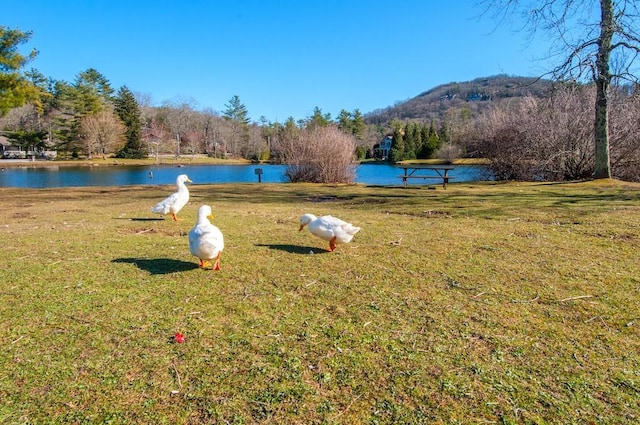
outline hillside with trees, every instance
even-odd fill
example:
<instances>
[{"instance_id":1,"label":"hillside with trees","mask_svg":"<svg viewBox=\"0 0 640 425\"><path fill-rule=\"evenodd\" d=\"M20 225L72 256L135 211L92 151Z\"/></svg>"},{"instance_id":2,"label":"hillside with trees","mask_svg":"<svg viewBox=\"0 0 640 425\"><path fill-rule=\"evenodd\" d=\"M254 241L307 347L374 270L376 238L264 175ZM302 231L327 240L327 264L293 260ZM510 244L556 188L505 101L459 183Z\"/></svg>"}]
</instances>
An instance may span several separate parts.
<instances>
[{"instance_id":1,"label":"hillside with trees","mask_svg":"<svg viewBox=\"0 0 640 425\"><path fill-rule=\"evenodd\" d=\"M367 124L384 125L395 120L419 120L423 121L442 120L450 109L465 109L474 115L483 112L491 105L506 99L519 98L530 96L538 98L544 98L548 97L553 86L552 82L548 80L526 77L499 75L480 78L465 82L453 82L437 86L414 97L405 101L399 102L391 106L365 114L365 120Z\"/></svg>"}]
</instances>

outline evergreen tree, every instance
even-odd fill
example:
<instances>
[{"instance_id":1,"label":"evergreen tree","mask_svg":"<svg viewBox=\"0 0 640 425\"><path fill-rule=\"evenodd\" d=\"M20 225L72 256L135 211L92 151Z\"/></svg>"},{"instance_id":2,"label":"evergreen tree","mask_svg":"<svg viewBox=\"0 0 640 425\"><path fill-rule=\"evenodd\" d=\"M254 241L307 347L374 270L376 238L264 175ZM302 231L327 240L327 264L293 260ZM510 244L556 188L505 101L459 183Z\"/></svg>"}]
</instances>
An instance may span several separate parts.
<instances>
[{"instance_id":1,"label":"evergreen tree","mask_svg":"<svg viewBox=\"0 0 640 425\"><path fill-rule=\"evenodd\" d=\"M392 122L393 130L393 137L389 157L389 162L396 162L401 161L405 159L404 129L402 123L398 122Z\"/></svg>"},{"instance_id":2,"label":"evergreen tree","mask_svg":"<svg viewBox=\"0 0 640 425\"><path fill-rule=\"evenodd\" d=\"M142 125L141 112L138 104L132 92L126 86L122 86L118 92L114 100L115 112L125 126L125 144L123 148L116 153L116 157L123 158L146 158L148 155L147 151L143 145L141 138L141 131Z\"/></svg>"},{"instance_id":3,"label":"evergreen tree","mask_svg":"<svg viewBox=\"0 0 640 425\"><path fill-rule=\"evenodd\" d=\"M56 135L62 142L57 146L66 151L72 151L76 158L76 153L82 151L81 138L81 123L84 117L97 114L111 107L113 90L108 81L103 75L91 67L77 75L74 84L63 82L56 82L53 86L54 105L63 113L55 119Z\"/></svg>"},{"instance_id":4,"label":"evergreen tree","mask_svg":"<svg viewBox=\"0 0 640 425\"><path fill-rule=\"evenodd\" d=\"M364 117L359 109L355 109L352 114L352 133L356 138L356 140L360 141L364 139L366 130L366 125Z\"/></svg>"},{"instance_id":5,"label":"evergreen tree","mask_svg":"<svg viewBox=\"0 0 640 425\"><path fill-rule=\"evenodd\" d=\"M27 151L34 150L38 148L45 148L44 140L47 135L46 131L30 130L19 130L17 131L11 131L5 132L6 135L11 144Z\"/></svg>"},{"instance_id":6,"label":"evergreen tree","mask_svg":"<svg viewBox=\"0 0 640 425\"><path fill-rule=\"evenodd\" d=\"M77 75L70 95L73 103L76 116L81 117L90 114L95 114L103 110L105 106L112 103L113 90L108 80L103 75L93 68L90 68Z\"/></svg>"},{"instance_id":7,"label":"evergreen tree","mask_svg":"<svg viewBox=\"0 0 640 425\"><path fill-rule=\"evenodd\" d=\"M338 121L338 128L342 131L347 134L351 134L352 132L352 124L351 113L350 113L344 109L342 109L339 114Z\"/></svg>"},{"instance_id":8,"label":"evergreen tree","mask_svg":"<svg viewBox=\"0 0 640 425\"><path fill-rule=\"evenodd\" d=\"M329 113L323 114L321 109L316 106L313 111L313 115L308 119L306 121L306 128L311 129L318 127L326 127L331 121L331 114Z\"/></svg>"},{"instance_id":9,"label":"evergreen tree","mask_svg":"<svg viewBox=\"0 0 640 425\"><path fill-rule=\"evenodd\" d=\"M420 149L418 154L418 158L423 159L429 159L433 153L430 146L430 127L425 124L421 126L421 144Z\"/></svg>"},{"instance_id":10,"label":"evergreen tree","mask_svg":"<svg viewBox=\"0 0 640 425\"><path fill-rule=\"evenodd\" d=\"M249 125L250 120L246 106L242 103L238 95L234 95L227 104L224 105L226 109L222 112L225 119L236 121L244 125Z\"/></svg>"},{"instance_id":11,"label":"evergreen tree","mask_svg":"<svg viewBox=\"0 0 640 425\"><path fill-rule=\"evenodd\" d=\"M246 106L241 101L238 95L234 95L225 106L226 108L223 112L223 118L231 122L232 132L233 132L231 141L232 153L238 155L240 152L238 145L246 146L250 140L249 127L250 120Z\"/></svg>"},{"instance_id":12,"label":"evergreen tree","mask_svg":"<svg viewBox=\"0 0 640 425\"><path fill-rule=\"evenodd\" d=\"M49 90L48 91L51 95L50 103L49 107L59 112L52 115L51 126L49 133L49 139L56 150L67 153L75 148L74 144L73 117L74 113L71 100L72 85L64 81L51 81Z\"/></svg>"},{"instance_id":13,"label":"evergreen tree","mask_svg":"<svg viewBox=\"0 0 640 425\"><path fill-rule=\"evenodd\" d=\"M33 103L37 110L38 114L43 114L45 115L51 112L55 106L53 103L54 98L53 95L53 87L54 81L50 78L45 77L42 73L32 68L32 69L24 73L25 78L32 84L37 91L38 97Z\"/></svg>"},{"instance_id":14,"label":"evergreen tree","mask_svg":"<svg viewBox=\"0 0 640 425\"><path fill-rule=\"evenodd\" d=\"M438 132L438 138L441 144L450 143L449 124L445 121L443 120L441 124L440 128Z\"/></svg>"},{"instance_id":15,"label":"evergreen tree","mask_svg":"<svg viewBox=\"0 0 640 425\"><path fill-rule=\"evenodd\" d=\"M425 143L425 158L431 158L439 148L442 144L440 138L436 129L435 123L432 119L428 132L428 136L427 143Z\"/></svg>"},{"instance_id":16,"label":"evergreen tree","mask_svg":"<svg viewBox=\"0 0 640 425\"><path fill-rule=\"evenodd\" d=\"M285 122L282 127L282 131L280 135L282 140L289 141L298 138L300 131L293 117L291 115Z\"/></svg>"},{"instance_id":17,"label":"evergreen tree","mask_svg":"<svg viewBox=\"0 0 640 425\"><path fill-rule=\"evenodd\" d=\"M411 122L406 125L405 130L405 142L404 155L403 159L416 159L416 131L417 125Z\"/></svg>"},{"instance_id":18,"label":"evergreen tree","mask_svg":"<svg viewBox=\"0 0 640 425\"><path fill-rule=\"evenodd\" d=\"M35 58L38 52L34 49L29 55L25 56L21 54L17 51L17 46L26 43L32 36L31 32L23 32L17 29L12 30L0 25L0 116L6 114L10 109L21 106L29 102L39 102L39 90L27 79L19 73L20 69L24 67L27 63Z\"/></svg>"},{"instance_id":19,"label":"evergreen tree","mask_svg":"<svg viewBox=\"0 0 640 425\"><path fill-rule=\"evenodd\" d=\"M358 141L363 140L366 129L366 125L364 117L360 111L356 109L351 113L342 108L339 115L337 125L338 123L338 128L346 134L353 135Z\"/></svg>"},{"instance_id":20,"label":"evergreen tree","mask_svg":"<svg viewBox=\"0 0 640 425\"><path fill-rule=\"evenodd\" d=\"M414 147L414 158L420 158L420 155L423 148L422 129L424 128L424 124L416 124L414 127L413 131Z\"/></svg>"}]
</instances>

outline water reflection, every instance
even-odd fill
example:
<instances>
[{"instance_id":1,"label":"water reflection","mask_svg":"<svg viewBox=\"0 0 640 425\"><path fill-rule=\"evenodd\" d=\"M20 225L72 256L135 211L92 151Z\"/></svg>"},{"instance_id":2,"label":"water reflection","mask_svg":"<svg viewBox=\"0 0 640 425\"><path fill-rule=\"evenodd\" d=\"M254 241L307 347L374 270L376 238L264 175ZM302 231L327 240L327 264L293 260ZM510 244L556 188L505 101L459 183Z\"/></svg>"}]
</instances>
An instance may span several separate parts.
<instances>
[{"instance_id":1,"label":"water reflection","mask_svg":"<svg viewBox=\"0 0 640 425\"><path fill-rule=\"evenodd\" d=\"M89 186L159 185L174 184L177 174L186 173L197 184L248 183L258 182L257 167L263 171L260 176L262 183L283 183L289 181L285 176L286 165L261 164L259 165L191 165L177 166L165 165L143 166L82 166L74 167L60 166L5 168L0 172L0 187L45 188ZM402 185L402 180L397 177L404 172L401 168L388 164L360 164L356 170L356 183L375 185ZM487 180L485 168L480 166L458 166L449 174L455 177L454 182L463 182ZM422 179L415 179L409 184L426 184Z\"/></svg>"}]
</instances>

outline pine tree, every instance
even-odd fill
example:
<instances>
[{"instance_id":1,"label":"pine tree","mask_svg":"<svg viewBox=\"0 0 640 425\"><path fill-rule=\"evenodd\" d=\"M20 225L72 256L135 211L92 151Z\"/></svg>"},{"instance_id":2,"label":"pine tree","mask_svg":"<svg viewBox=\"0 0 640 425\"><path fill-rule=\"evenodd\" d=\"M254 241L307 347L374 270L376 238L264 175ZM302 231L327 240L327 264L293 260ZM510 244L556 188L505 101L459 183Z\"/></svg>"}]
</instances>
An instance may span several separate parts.
<instances>
[{"instance_id":1,"label":"pine tree","mask_svg":"<svg viewBox=\"0 0 640 425\"><path fill-rule=\"evenodd\" d=\"M10 29L0 25L0 117L13 108L21 106L29 102L37 102L39 99L39 90L27 79L19 72L27 63L35 58L38 52L34 49L28 56L21 55L17 50L18 45L26 43L32 36L31 31L23 32L17 29L14 30Z\"/></svg>"},{"instance_id":2,"label":"pine tree","mask_svg":"<svg viewBox=\"0 0 640 425\"><path fill-rule=\"evenodd\" d=\"M366 129L366 125L364 117L359 109L355 109L352 114L352 133L356 138L356 140L360 141L364 139Z\"/></svg>"},{"instance_id":3,"label":"pine tree","mask_svg":"<svg viewBox=\"0 0 640 425\"><path fill-rule=\"evenodd\" d=\"M344 109L342 109L339 114L338 119L338 128L342 131L347 134L351 134L352 132L352 124L351 113L350 113Z\"/></svg>"},{"instance_id":4,"label":"pine tree","mask_svg":"<svg viewBox=\"0 0 640 425\"><path fill-rule=\"evenodd\" d=\"M226 108L223 112L223 117L231 123L232 132L231 143L231 153L236 155L240 154L240 150L239 145L246 146L250 140L249 127L250 120L246 106L242 103L238 95L234 95L230 100L228 104L224 104Z\"/></svg>"},{"instance_id":5,"label":"pine tree","mask_svg":"<svg viewBox=\"0 0 640 425\"><path fill-rule=\"evenodd\" d=\"M431 122L429 129L429 133L427 147L427 156L428 158L432 157L442 144L441 139L436 129L434 121Z\"/></svg>"},{"instance_id":6,"label":"pine tree","mask_svg":"<svg viewBox=\"0 0 640 425\"><path fill-rule=\"evenodd\" d=\"M243 125L248 126L250 122L250 119L248 115L248 111L245 105L241 101L238 95L234 95L230 100L229 103L224 105L226 109L222 112L225 119L236 121Z\"/></svg>"},{"instance_id":7,"label":"pine tree","mask_svg":"<svg viewBox=\"0 0 640 425\"><path fill-rule=\"evenodd\" d=\"M329 125L331 121L331 114L329 113L323 114L321 109L316 106L313 111L313 115L306 120L306 128L311 129L318 127L325 127Z\"/></svg>"},{"instance_id":8,"label":"pine tree","mask_svg":"<svg viewBox=\"0 0 640 425\"><path fill-rule=\"evenodd\" d=\"M401 161L405 159L405 154L404 129L402 123L396 122L392 122L393 130L393 137L389 157L389 162L396 162Z\"/></svg>"},{"instance_id":9,"label":"pine tree","mask_svg":"<svg viewBox=\"0 0 640 425\"><path fill-rule=\"evenodd\" d=\"M421 127L421 144L419 153L417 158L424 159L429 159L433 153L431 146L431 133L430 129L433 127L433 122L430 127L425 124Z\"/></svg>"},{"instance_id":10,"label":"pine tree","mask_svg":"<svg viewBox=\"0 0 640 425\"><path fill-rule=\"evenodd\" d=\"M415 123L409 122L405 129L405 142L404 155L403 159L416 159L416 128L417 128Z\"/></svg>"},{"instance_id":11,"label":"pine tree","mask_svg":"<svg viewBox=\"0 0 640 425\"><path fill-rule=\"evenodd\" d=\"M416 124L413 130L414 134L413 133L414 143L414 158L419 158L422 150L423 149L423 145L422 130L424 126L423 124Z\"/></svg>"},{"instance_id":12,"label":"pine tree","mask_svg":"<svg viewBox=\"0 0 640 425\"><path fill-rule=\"evenodd\" d=\"M141 138L141 131L142 125L141 112L138 104L132 92L126 86L122 86L118 92L114 100L115 112L126 127L125 136L126 142L124 146L120 151L116 153L116 157L123 158L144 158L148 156L148 152L143 145Z\"/></svg>"}]
</instances>

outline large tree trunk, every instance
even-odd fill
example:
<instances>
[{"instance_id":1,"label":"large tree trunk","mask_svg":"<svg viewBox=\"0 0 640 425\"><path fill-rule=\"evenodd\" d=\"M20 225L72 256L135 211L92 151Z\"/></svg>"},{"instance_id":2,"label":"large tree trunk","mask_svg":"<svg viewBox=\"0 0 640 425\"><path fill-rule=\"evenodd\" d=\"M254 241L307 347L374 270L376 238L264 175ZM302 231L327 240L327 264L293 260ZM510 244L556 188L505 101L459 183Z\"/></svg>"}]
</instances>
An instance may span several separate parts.
<instances>
[{"instance_id":1,"label":"large tree trunk","mask_svg":"<svg viewBox=\"0 0 640 425\"><path fill-rule=\"evenodd\" d=\"M609 123L608 104L609 90L611 78L609 63L612 46L612 39L614 31L613 0L600 0L601 8L601 32L598 45L598 50L596 64L596 87L597 91L595 109L595 164L593 177L598 179L611 177L610 167L609 144Z\"/></svg>"}]
</instances>

